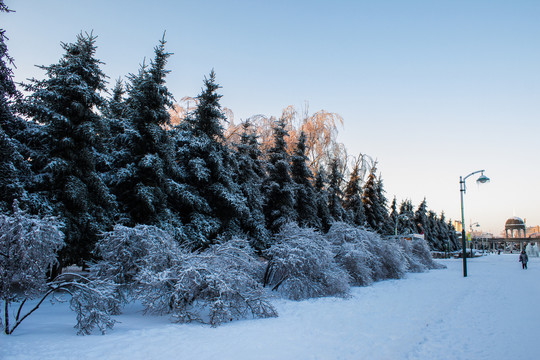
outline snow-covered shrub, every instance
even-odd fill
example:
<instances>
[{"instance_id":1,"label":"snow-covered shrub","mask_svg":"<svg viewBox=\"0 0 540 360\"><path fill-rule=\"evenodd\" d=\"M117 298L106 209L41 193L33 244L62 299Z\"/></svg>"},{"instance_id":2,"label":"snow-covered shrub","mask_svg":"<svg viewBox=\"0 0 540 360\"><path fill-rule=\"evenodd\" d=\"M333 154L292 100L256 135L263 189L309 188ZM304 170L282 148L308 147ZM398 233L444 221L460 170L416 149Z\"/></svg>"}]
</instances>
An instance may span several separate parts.
<instances>
[{"instance_id":1,"label":"snow-covered shrub","mask_svg":"<svg viewBox=\"0 0 540 360\"><path fill-rule=\"evenodd\" d=\"M98 328L103 335L108 329L112 329L116 321L111 318L111 315L116 313L119 306L119 301L116 295L116 284L110 280L92 279L76 273L63 273L58 276L51 282L47 284L49 289L47 293L42 300L50 293L61 294L54 299L64 302L63 295L67 295L71 297L69 298L70 307L77 315L77 323L75 326L78 335L90 335L94 329Z\"/></svg>"},{"instance_id":2,"label":"snow-covered shrub","mask_svg":"<svg viewBox=\"0 0 540 360\"><path fill-rule=\"evenodd\" d=\"M430 249L426 241L422 240L412 240L412 253L419 263L423 264L427 269L437 269L446 268L446 266L438 263L434 261L431 254Z\"/></svg>"},{"instance_id":3,"label":"snow-covered shrub","mask_svg":"<svg viewBox=\"0 0 540 360\"><path fill-rule=\"evenodd\" d=\"M118 284L118 296L124 302L129 301L130 292L137 286L136 278L141 270L157 272L170 268L173 260L181 251L172 237L166 232L154 226L144 225L138 225L132 228L120 225L116 225L112 231L104 233L102 237L97 243L95 252L102 260L91 266L92 277L111 280Z\"/></svg>"},{"instance_id":4,"label":"snow-covered shrub","mask_svg":"<svg viewBox=\"0 0 540 360\"><path fill-rule=\"evenodd\" d=\"M284 226L276 236L276 243L265 251L265 255L270 259L264 277L264 285L278 291L286 297L295 300L299 300L313 297L334 296L346 296L349 291L349 275L335 262L331 244L320 234L312 229L299 228L296 224L289 223Z\"/></svg>"},{"instance_id":5,"label":"snow-covered shrub","mask_svg":"<svg viewBox=\"0 0 540 360\"><path fill-rule=\"evenodd\" d=\"M424 240L419 239L407 240L397 237L387 237L387 239L397 244L401 247L403 255L406 261L408 272L423 272L432 269L441 269L446 267L445 265L435 262L430 251L428 243Z\"/></svg>"},{"instance_id":6,"label":"snow-covered shrub","mask_svg":"<svg viewBox=\"0 0 540 360\"><path fill-rule=\"evenodd\" d=\"M52 281L47 283L46 273L56 262L56 253L64 245L63 234L59 229L61 225L56 218L48 217L42 218L25 214L15 205L15 210L12 216L0 214L0 296L4 303L4 317L0 321L5 333L10 334L29 316L36 311L49 295L62 293L70 296L71 307L77 314L77 328L79 334L89 334L96 326L103 332L114 325L114 321L110 317L112 309L116 308L116 300L112 295L114 287L111 283L99 280L92 280L76 274L62 274ZM24 305L30 300L36 298L40 299L29 311L23 312ZM9 308L14 303L18 303L18 309L11 319Z\"/></svg>"},{"instance_id":7,"label":"snow-covered shrub","mask_svg":"<svg viewBox=\"0 0 540 360\"><path fill-rule=\"evenodd\" d=\"M362 244L345 243L336 249L335 261L347 271L351 278L351 284L357 286L365 286L370 285L373 281L373 272L369 265L369 258L373 255L360 245Z\"/></svg>"},{"instance_id":8,"label":"snow-covered shrub","mask_svg":"<svg viewBox=\"0 0 540 360\"><path fill-rule=\"evenodd\" d=\"M398 279L403 278L408 269L406 258L400 245L396 242L390 239L383 239L379 237L379 241L378 246L375 247L376 253L380 260L381 264L381 271L380 276L375 280Z\"/></svg>"},{"instance_id":9,"label":"snow-covered shrub","mask_svg":"<svg viewBox=\"0 0 540 360\"><path fill-rule=\"evenodd\" d=\"M59 229L61 225L55 217L40 218L23 213L15 203L14 214L10 216L0 213L0 294L5 310L9 308L11 303L34 298L47 289L47 283L46 272L57 262L56 253L64 244L64 235ZM10 327L9 311L5 311L2 325L6 334L10 334L18 325L21 319L19 310L14 326Z\"/></svg>"},{"instance_id":10,"label":"snow-covered shrub","mask_svg":"<svg viewBox=\"0 0 540 360\"><path fill-rule=\"evenodd\" d=\"M329 242L333 244L336 255L336 261L345 268L353 280L353 284L361 286L369 285L374 281L378 281L388 279L398 279L403 277L407 270L407 262L402 250L398 243L381 238L379 234L341 222L336 222L332 226L326 236Z\"/></svg>"},{"instance_id":11,"label":"snow-covered shrub","mask_svg":"<svg viewBox=\"0 0 540 360\"><path fill-rule=\"evenodd\" d=\"M158 271L149 267L144 267L137 277L139 284L137 294L148 312L162 314L171 314L177 322L187 322L196 321L216 326L222 323L251 316L255 318L277 317L277 312L267 300L265 292L260 283L256 280L261 272L259 261L254 257L253 251L246 240L234 239L222 244L217 244L200 253L179 252L173 258L171 267Z\"/></svg>"},{"instance_id":12,"label":"snow-covered shrub","mask_svg":"<svg viewBox=\"0 0 540 360\"><path fill-rule=\"evenodd\" d=\"M350 225L342 222L334 222L326 236L328 240L334 247L336 262L346 270L352 279L352 284L358 286L365 286L370 285L373 281L375 264L377 260L367 246L368 239L361 233L359 228Z\"/></svg>"},{"instance_id":13,"label":"snow-covered shrub","mask_svg":"<svg viewBox=\"0 0 540 360\"><path fill-rule=\"evenodd\" d=\"M214 245L202 252L191 252L177 244L175 240L167 233L154 226L139 225L134 228L116 226L113 231L106 233L97 245L97 253L102 257L101 261L92 267L93 274L103 279L110 279L120 285L120 298L124 301L137 298L145 307L146 312L158 314L170 314L178 322L198 321L216 326L224 322L249 316L258 317L276 316L276 312L266 299L265 291L257 280L262 276L261 263L256 259L248 242L240 239L234 239L224 243Z\"/></svg>"},{"instance_id":14,"label":"snow-covered shrub","mask_svg":"<svg viewBox=\"0 0 540 360\"><path fill-rule=\"evenodd\" d=\"M402 239L398 239L403 250L403 253L407 262L407 267L409 272L417 273L426 271L427 267L421 262L413 252L413 248L412 241Z\"/></svg>"}]
</instances>

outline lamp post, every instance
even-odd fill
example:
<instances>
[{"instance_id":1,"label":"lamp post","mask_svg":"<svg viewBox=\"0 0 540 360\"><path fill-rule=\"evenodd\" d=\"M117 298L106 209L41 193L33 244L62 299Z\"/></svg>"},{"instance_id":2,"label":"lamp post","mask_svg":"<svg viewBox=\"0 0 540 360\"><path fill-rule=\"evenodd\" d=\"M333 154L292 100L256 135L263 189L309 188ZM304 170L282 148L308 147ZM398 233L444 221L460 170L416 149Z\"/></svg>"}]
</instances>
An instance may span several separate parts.
<instances>
[{"instance_id":1,"label":"lamp post","mask_svg":"<svg viewBox=\"0 0 540 360\"><path fill-rule=\"evenodd\" d=\"M464 177L460 176L460 184L461 206L462 228L462 247L463 269L463 276L467 278L466 245L466 238L464 216L463 194L466 192L466 187L465 182L467 178L478 173L482 173L481 174L476 181L478 183L485 183L491 181L488 177L483 174L485 170L480 170L473 172L468 175Z\"/></svg>"},{"instance_id":2,"label":"lamp post","mask_svg":"<svg viewBox=\"0 0 540 360\"><path fill-rule=\"evenodd\" d=\"M405 214L401 214L396 218L395 229L395 236L399 235L398 234L397 230L398 224L400 219L404 219L407 220L410 218Z\"/></svg>"},{"instance_id":3,"label":"lamp post","mask_svg":"<svg viewBox=\"0 0 540 360\"><path fill-rule=\"evenodd\" d=\"M473 255L473 227L480 227L480 224L477 222L470 224L470 232L471 240L470 238L471 244L470 243L471 254L471 258Z\"/></svg>"}]
</instances>

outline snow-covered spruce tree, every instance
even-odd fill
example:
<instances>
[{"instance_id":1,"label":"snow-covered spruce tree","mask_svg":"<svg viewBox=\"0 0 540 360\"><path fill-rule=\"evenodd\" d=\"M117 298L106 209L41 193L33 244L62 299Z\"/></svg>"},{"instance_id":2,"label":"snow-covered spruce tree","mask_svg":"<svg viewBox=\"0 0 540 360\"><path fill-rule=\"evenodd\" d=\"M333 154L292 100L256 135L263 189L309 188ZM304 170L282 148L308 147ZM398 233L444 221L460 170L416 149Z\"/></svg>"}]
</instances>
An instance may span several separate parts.
<instances>
[{"instance_id":1,"label":"snow-covered spruce tree","mask_svg":"<svg viewBox=\"0 0 540 360\"><path fill-rule=\"evenodd\" d=\"M323 167L320 167L315 177L314 187L317 210L317 217L319 218L321 226L319 230L326 232L329 230L334 220L333 219L330 213L328 204L329 202L328 196L328 192L326 188L327 184L327 178L326 173Z\"/></svg>"},{"instance_id":2,"label":"snow-covered spruce tree","mask_svg":"<svg viewBox=\"0 0 540 360\"><path fill-rule=\"evenodd\" d=\"M353 167L350 177L344 192L344 197L343 206L346 211L346 221L357 226L364 226L366 221L366 217L364 212L364 208L361 196L362 194L360 183L359 166L360 166L359 162L356 162Z\"/></svg>"},{"instance_id":3,"label":"snow-covered spruce tree","mask_svg":"<svg viewBox=\"0 0 540 360\"><path fill-rule=\"evenodd\" d=\"M101 106L104 100L99 93L105 89L105 76L100 68L101 62L95 58L96 38L93 34L79 34L75 43L62 44L65 53L58 63L48 66L40 66L46 73L46 79L40 80L32 79L30 84L24 86L31 94L26 100L22 108L25 114L38 123L43 125L42 136L44 152L34 159L42 180L36 189L46 193L54 209L54 213L60 215L64 223L64 231L66 235L66 246L62 251L62 261L66 264L74 263L81 264L90 258L90 252L96 242L98 234L110 226L115 207L115 202L96 167L98 161L103 150L104 127L100 115L95 112L95 108Z\"/></svg>"},{"instance_id":4,"label":"snow-covered spruce tree","mask_svg":"<svg viewBox=\"0 0 540 360\"><path fill-rule=\"evenodd\" d=\"M5 29L0 29L0 212L10 212L14 199L21 199L26 196L25 186L30 176L30 167L23 154L21 154L23 145L19 140L24 131L26 122L17 117L12 109L13 101L20 98L20 94L13 81L13 75L11 67L14 63L13 59L9 56L6 42ZM4 3L0 0L0 13L10 11Z\"/></svg>"},{"instance_id":5,"label":"snow-covered spruce tree","mask_svg":"<svg viewBox=\"0 0 540 360\"><path fill-rule=\"evenodd\" d=\"M237 170L238 182L247 201L250 211L251 216L243 221L247 222L242 226L248 230L254 249L260 251L267 248L270 239L270 235L266 227L264 214L263 210L264 200L261 188L263 182L266 176L266 167L257 137L256 133L251 127L251 123L247 121L242 124L243 130L241 134L240 141L236 146L237 156Z\"/></svg>"},{"instance_id":6,"label":"snow-covered spruce tree","mask_svg":"<svg viewBox=\"0 0 540 360\"><path fill-rule=\"evenodd\" d=\"M328 194L328 205L330 214L335 221L344 221L346 218L346 213L343 207L342 201L343 197L343 193L341 187L343 181L342 174L340 170L340 164L338 159L334 158L330 164L330 172L328 180L328 186L327 190Z\"/></svg>"},{"instance_id":7,"label":"snow-covered spruce tree","mask_svg":"<svg viewBox=\"0 0 540 360\"><path fill-rule=\"evenodd\" d=\"M388 200L386 197L382 177L380 174L377 180L377 194L379 201L381 205L381 218L382 216L381 234L386 235L393 235L394 231L393 223L390 217L388 209Z\"/></svg>"},{"instance_id":8,"label":"snow-covered spruce tree","mask_svg":"<svg viewBox=\"0 0 540 360\"><path fill-rule=\"evenodd\" d=\"M110 98L106 102L102 108L103 116L111 121L119 121L124 120L127 112L125 100L126 90L124 84L121 78L118 78L112 90L112 94Z\"/></svg>"},{"instance_id":9,"label":"snow-covered spruce tree","mask_svg":"<svg viewBox=\"0 0 540 360\"><path fill-rule=\"evenodd\" d=\"M127 157L129 137L125 135L130 132L134 132L131 125L126 117L127 113L125 100L126 90L122 80L118 78L112 90L112 94L110 98L106 100L101 108L102 115L108 127L108 137L106 140L106 146L108 158L106 171L109 178L107 183L111 183L111 177L115 177L115 166Z\"/></svg>"},{"instance_id":10,"label":"snow-covered spruce tree","mask_svg":"<svg viewBox=\"0 0 540 360\"><path fill-rule=\"evenodd\" d=\"M9 103L14 99L20 97L20 94L13 81L13 72L11 68L14 64L13 58L8 54L8 50L6 42L7 38L5 34L5 30L0 28L0 125L5 132L7 132L8 136L12 136L15 131L15 120ZM10 12L9 8L4 4L3 0L0 0L0 13L5 12Z\"/></svg>"},{"instance_id":11,"label":"snow-covered spruce tree","mask_svg":"<svg viewBox=\"0 0 540 360\"><path fill-rule=\"evenodd\" d=\"M431 249L440 251L444 249L443 248L441 239L440 228L438 224L438 220L437 215L434 211L428 210L426 218L425 237L426 241L428 241L428 244Z\"/></svg>"},{"instance_id":12,"label":"snow-covered spruce tree","mask_svg":"<svg viewBox=\"0 0 540 360\"><path fill-rule=\"evenodd\" d=\"M455 230L453 226L447 221L444 212L441 212L440 216L435 218L436 224L438 231L438 250L445 251L445 250L452 251L457 248L454 243L455 234Z\"/></svg>"},{"instance_id":13,"label":"snow-covered spruce tree","mask_svg":"<svg viewBox=\"0 0 540 360\"><path fill-rule=\"evenodd\" d=\"M15 201L13 216L0 215L0 296L4 306L0 323L5 334L10 334L29 316L36 311L50 294L66 294L70 296L70 305L77 315L77 328L79 334L89 334L96 326L103 332L112 327L114 323L110 316L112 311L116 306L116 301L114 297L114 287L111 282L99 280L91 280L76 274L61 274L51 282L47 282L46 272L52 268L57 261L57 252L64 244L64 234L58 229L62 226L56 217L40 217L28 215L19 210ZM24 306L30 299L40 299L26 311ZM11 307L17 303L17 311L11 316Z\"/></svg>"},{"instance_id":14,"label":"snow-covered spruce tree","mask_svg":"<svg viewBox=\"0 0 540 360\"><path fill-rule=\"evenodd\" d=\"M317 206L313 182L313 175L307 164L308 159L306 155L306 136L304 132L301 132L294 153L291 157L291 176L296 185L295 192L295 209L297 216L297 222L302 227L310 227L318 229L321 228L321 222L317 215Z\"/></svg>"},{"instance_id":15,"label":"snow-covered spruce tree","mask_svg":"<svg viewBox=\"0 0 540 360\"><path fill-rule=\"evenodd\" d=\"M435 225L437 229L438 236L439 250L442 251L448 250L449 246L449 231L446 220L445 215L443 210L440 215L435 217Z\"/></svg>"},{"instance_id":16,"label":"snow-covered spruce tree","mask_svg":"<svg viewBox=\"0 0 540 360\"><path fill-rule=\"evenodd\" d=\"M398 220L398 216L399 216L397 208L397 200L395 196L394 197L390 206L390 209L389 220L393 230L392 234L395 234L396 228L397 230Z\"/></svg>"},{"instance_id":17,"label":"snow-covered spruce tree","mask_svg":"<svg viewBox=\"0 0 540 360\"><path fill-rule=\"evenodd\" d=\"M458 238L456 234L456 230L450 219L447 224L450 247L448 250L453 251L459 248L460 246Z\"/></svg>"},{"instance_id":18,"label":"snow-covered spruce tree","mask_svg":"<svg viewBox=\"0 0 540 360\"><path fill-rule=\"evenodd\" d=\"M105 140L106 144L106 161L102 162L102 169L105 175L104 178L112 193L116 195L118 188L119 180L122 175L126 175L125 171L132 158L132 145L136 142L140 140L140 135L134 127L128 116L128 112L126 102L127 87L121 79L118 79L112 89L112 94L105 102L101 108L102 116L108 127L108 136ZM129 223L131 219L128 208L122 202L118 202L117 211L115 215L115 223Z\"/></svg>"},{"instance_id":19,"label":"snow-covered spruce tree","mask_svg":"<svg viewBox=\"0 0 540 360\"><path fill-rule=\"evenodd\" d=\"M290 164L285 137L288 136L285 118L280 118L273 129L274 135L274 146L269 150L268 157L268 163L267 167L268 175L263 185L265 200L264 211L268 229L273 233L279 232L282 226L289 222L296 221L297 217L295 209L295 184L290 175Z\"/></svg>"},{"instance_id":20,"label":"snow-covered spruce tree","mask_svg":"<svg viewBox=\"0 0 540 360\"><path fill-rule=\"evenodd\" d=\"M18 150L18 143L12 138L7 135L0 125L0 212L5 213L9 211L10 205L14 200L22 198L24 191L24 179L22 178L23 174L28 172L29 168L25 163L22 156Z\"/></svg>"},{"instance_id":21,"label":"snow-covered spruce tree","mask_svg":"<svg viewBox=\"0 0 540 360\"><path fill-rule=\"evenodd\" d=\"M163 38L154 49L154 57L147 67L144 63L137 74L130 74L125 103L121 101L121 89L117 87L116 94L117 99L110 106L120 124L115 128L114 150L113 157L115 161L112 187L120 204L121 211L129 216L128 224L149 224L172 227L180 229L182 225L170 210L176 193L176 183L172 180L177 178L177 167L173 155L173 143L168 133L164 128L170 121L168 110L172 105L173 98L166 86L165 77L170 72L166 68L167 60L171 54L165 51L166 42Z\"/></svg>"},{"instance_id":22,"label":"snow-covered spruce tree","mask_svg":"<svg viewBox=\"0 0 540 360\"><path fill-rule=\"evenodd\" d=\"M425 197L418 207L414 214L414 223L416 224L418 233L427 235L426 232L428 226L427 221L427 204L426 199Z\"/></svg>"},{"instance_id":23,"label":"snow-covered spruce tree","mask_svg":"<svg viewBox=\"0 0 540 360\"><path fill-rule=\"evenodd\" d=\"M362 199L363 201L367 225L373 230L379 233L384 233L385 227L388 221L388 214L383 201L386 201L380 198L380 193L378 187L378 181L376 175L376 164L370 169L370 173L364 186L364 191Z\"/></svg>"},{"instance_id":24,"label":"snow-covered spruce tree","mask_svg":"<svg viewBox=\"0 0 540 360\"><path fill-rule=\"evenodd\" d=\"M399 213L398 230L398 234L406 234L417 233L417 227L414 220L414 209L411 200L403 200L400 205Z\"/></svg>"},{"instance_id":25,"label":"snow-covered spruce tree","mask_svg":"<svg viewBox=\"0 0 540 360\"><path fill-rule=\"evenodd\" d=\"M232 236L238 234L243 230L247 232L254 230L250 221L250 211L244 194L236 179L237 175L234 156L232 151L225 143L221 122L225 120L225 116L221 108L219 101L222 96L216 92L220 87L215 80L215 72L211 71L209 78L205 78L203 91L197 98L198 104L195 110L177 130L176 140L177 144L176 157L182 168L180 178L182 183L181 196L178 210L182 212L182 218L185 225L185 233L184 242L194 248L203 248L214 242L218 235Z\"/></svg>"},{"instance_id":26,"label":"snow-covered spruce tree","mask_svg":"<svg viewBox=\"0 0 540 360\"><path fill-rule=\"evenodd\" d=\"M275 244L265 251L265 256L269 258L264 277L264 285L288 298L295 300L300 300L314 297L335 296L347 296L349 292L349 277L346 271L336 263L331 245L324 236L312 229L306 228L301 228L296 224L288 222L276 236Z\"/></svg>"},{"instance_id":27,"label":"snow-covered spruce tree","mask_svg":"<svg viewBox=\"0 0 540 360\"><path fill-rule=\"evenodd\" d=\"M167 233L154 226L139 225L134 228L116 226L114 230L105 234L98 244L97 250L103 259L92 268L93 273L100 278L115 281L119 286L119 296L125 302L135 298L141 301L147 313L170 314L174 321L183 322L199 321L215 326L225 322L250 316L258 318L276 316L276 311L267 300L261 284L256 280L262 276L261 264L255 257L253 251L247 241L235 238L222 244L212 245L202 252L191 252L182 247Z\"/></svg>"}]
</instances>

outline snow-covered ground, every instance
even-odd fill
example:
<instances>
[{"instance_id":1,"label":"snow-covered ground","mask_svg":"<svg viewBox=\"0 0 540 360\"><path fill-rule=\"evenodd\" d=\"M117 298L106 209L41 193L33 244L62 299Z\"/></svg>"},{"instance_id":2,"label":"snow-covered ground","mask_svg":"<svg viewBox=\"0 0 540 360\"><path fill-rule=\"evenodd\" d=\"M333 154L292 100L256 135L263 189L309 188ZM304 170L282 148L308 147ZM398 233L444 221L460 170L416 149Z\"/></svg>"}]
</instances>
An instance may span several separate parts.
<instances>
[{"instance_id":1,"label":"snow-covered ground","mask_svg":"<svg viewBox=\"0 0 540 360\"><path fill-rule=\"evenodd\" d=\"M146 359L368 359L372 360L383 359L473 359L540 359L539 333L540 327L540 259L531 257L528 270L522 270L517 255L493 255L468 260L469 277L462 278L462 260L437 260L447 265L447 269L418 274L409 274L406 279L380 282L368 287L354 288L350 299L326 298L296 302L283 300L275 300L280 317L270 319L238 321L217 328L196 324L181 325L170 323L167 317L142 316L135 305L125 309L125 313L116 319L120 321L108 335L76 336L73 328L75 315L67 309L67 304L45 304L10 336L0 335L0 359Z\"/></svg>"}]
</instances>

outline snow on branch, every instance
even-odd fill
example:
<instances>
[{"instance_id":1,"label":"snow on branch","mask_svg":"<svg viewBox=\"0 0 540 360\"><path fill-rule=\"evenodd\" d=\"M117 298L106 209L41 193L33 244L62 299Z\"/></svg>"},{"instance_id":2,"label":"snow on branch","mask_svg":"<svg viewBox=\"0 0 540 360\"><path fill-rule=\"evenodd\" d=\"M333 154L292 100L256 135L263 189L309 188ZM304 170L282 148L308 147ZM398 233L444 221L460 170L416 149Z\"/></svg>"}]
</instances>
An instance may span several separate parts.
<instances>
[{"instance_id":1,"label":"snow on branch","mask_svg":"<svg viewBox=\"0 0 540 360\"><path fill-rule=\"evenodd\" d=\"M369 285L375 281L403 278L407 272L422 272L427 270L445 267L433 261L427 243L423 240L408 241L397 237L381 237L379 234L340 222L335 222L326 235L328 240L334 247L336 262L346 269L352 279L352 285L363 286Z\"/></svg>"},{"instance_id":2,"label":"snow on branch","mask_svg":"<svg viewBox=\"0 0 540 360\"><path fill-rule=\"evenodd\" d=\"M171 267L157 272L150 269L145 269L139 273L138 280L140 284L138 291L138 297L145 306L148 312L162 314L171 314L175 321L182 322L189 322L196 321L216 326L237 319L242 319L250 316L254 318L263 318L277 316L277 312L268 301L264 290L258 281L256 275L260 273L259 263L255 258L251 248L246 240L235 239L222 244L217 244L200 253L181 252L174 260Z\"/></svg>"},{"instance_id":3,"label":"snow on branch","mask_svg":"<svg viewBox=\"0 0 540 360\"><path fill-rule=\"evenodd\" d=\"M284 226L276 236L276 244L265 251L265 255L270 259L268 263L264 277L264 286L268 286L290 299L299 300L313 297L334 296L347 296L349 291L349 275L335 262L331 244L320 234L312 229L299 228L297 224L289 223Z\"/></svg>"},{"instance_id":4,"label":"snow on branch","mask_svg":"<svg viewBox=\"0 0 540 360\"><path fill-rule=\"evenodd\" d=\"M175 321L182 322L198 321L216 326L222 323L251 316L257 318L277 316L276 311L266 298L266 292L257 280L262 275L261 262L256 259L252 249L247 241L242 239L233 239L221 244L212 245L206 251L193 253L177 245L170 235L153 226L138 225L134 229L116 225L114 230L105 234L98 244L98 254L104 259L93 267L93 272L102 278L114 280L123 291L121 298L125 301L136 299L142 302L147 313L170 314Z\"/></svg>"},{"instance_id":5,"label":"snow on branch","mask_svg":"<svg viewBox=\"0 0 540 360\"><path fill-rule=\"evenodd\" d=\"M114 293L114 284L107 281L87 278L78 274L62 274L52 281L47 283L46 273L57 262L56 253L64 244L64 235L59 229L61 225L57 219L52 217L41 218L23 213L16 205L12 216L0 214L0 251L2 255L0 259L0 291L1 299L4 303L3 316L0 321L5 334L10 334L29 316L38 309L43 302L52 294L66 294L71 296L70 303L72 308L77 314L77 328L79 334L89 334L97 326L103 333L114 325L114 321L110 316L117 307L117 302ZM39 299L28 312L23 311L25 305L31 299ZM10 307L18 303L17 311L11 315Z\"/></svg>"}]
</instances>

